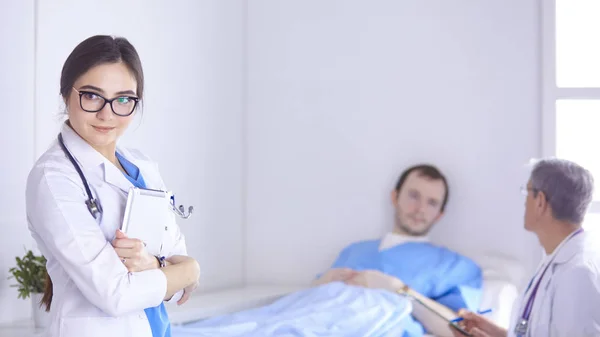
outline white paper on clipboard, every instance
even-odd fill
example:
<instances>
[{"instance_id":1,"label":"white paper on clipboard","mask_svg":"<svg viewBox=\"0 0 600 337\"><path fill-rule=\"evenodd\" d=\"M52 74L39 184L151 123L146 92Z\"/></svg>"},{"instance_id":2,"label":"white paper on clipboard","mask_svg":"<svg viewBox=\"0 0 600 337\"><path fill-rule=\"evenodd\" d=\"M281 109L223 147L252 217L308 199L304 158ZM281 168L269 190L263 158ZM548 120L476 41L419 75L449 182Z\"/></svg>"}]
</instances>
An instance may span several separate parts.
<instances>
[{"instance_id":1,"label":"white paper on clipboard","mask_svg":"<svg viewBox=\"0 0 600 337\"><path fill-rule=\"evenodd\" d=\"M135 238L143 241L146 245L146 250L153 255L160 255L165 228L169 222L171 209L170 196L167 192L158 190L142 189L135 187L129 189L127 202L121 229L129 238Z\"/></svg>"}]
</instances>

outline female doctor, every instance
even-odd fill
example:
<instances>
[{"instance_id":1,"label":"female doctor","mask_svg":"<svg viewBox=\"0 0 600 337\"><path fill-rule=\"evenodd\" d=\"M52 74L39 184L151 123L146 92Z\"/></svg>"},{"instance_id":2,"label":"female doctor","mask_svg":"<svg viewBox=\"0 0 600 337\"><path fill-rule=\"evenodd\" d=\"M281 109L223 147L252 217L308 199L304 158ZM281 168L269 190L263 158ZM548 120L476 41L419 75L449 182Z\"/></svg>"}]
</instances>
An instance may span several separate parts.
<instances>
[{"instance_id":1,"label":"female doctor","mask_svg":"<svg viewBox=\"0 0 600 337\"><path fill-rule=\"evenodd\" d=\"M160 256L152 256L145 250L143 242L128 237L119 231L128 191L131 186L155 189L165 189L156 165L140 152L117 147L118 140L128 127L143 96L144 78L140 59L135 49L126 39L107 36L93 36L80 43L67 58L61 73L60 92L67 108L68 119L64 124L56 142L36 162L28 177L26 191L26 209L29 228L47 262L48 281L43 301L50 313L51 321L46 334L51 337L92 336L104 337L109 336L161 337L170 336L170 326L163 301L179 300L179 304L185 302L198 283L200 265L193 259L186 256L186 245L173 216L172 222L165 224Z\"/></svg>"},{"instance_id":2,"label":"female doctor","mask_svg":"<svg viewBox=\"0 0 600 337\"><path fill-rule=\"evenodd\" d=\"M525 229L536 234L546 254L540 266L514 308L512 323L507 331L480 315L470 312L461 312L464 327L475 336L503 337L508 336L552 337L577 337L600 336L600 241L598 235L583 231L581 225L593 195L594 180L589 171L574 163L565 160L549 159L539 161L533 168L529 182L523 192L527 197L525 207ZM455 336L462 336L459 332L454 331Z\"/></svg>"}]
</instances>

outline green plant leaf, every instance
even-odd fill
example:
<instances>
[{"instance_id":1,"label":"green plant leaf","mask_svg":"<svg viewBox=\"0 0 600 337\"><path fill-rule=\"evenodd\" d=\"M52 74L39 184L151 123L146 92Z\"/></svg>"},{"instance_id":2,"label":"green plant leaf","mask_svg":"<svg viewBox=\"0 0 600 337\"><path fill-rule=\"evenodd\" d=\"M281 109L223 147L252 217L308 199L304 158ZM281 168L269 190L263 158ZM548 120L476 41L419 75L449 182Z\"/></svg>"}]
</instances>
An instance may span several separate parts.
<instances>
[{"instance_id":1,"label":"green plant leaf","mask_svg":"<svg viewBox=\"0 0 600 337\"><path fill-rule=\"evenodd\" d=\"M43 293L45 285L46 262L47 261L44 256L35 256L32 251L29 249L23 257L16 257L16 266L9 269L11 275L7 279L13 279L17 282L10 287L18 287L18 298L26 299L33 293Z\"/></svg>"}]
</instances>

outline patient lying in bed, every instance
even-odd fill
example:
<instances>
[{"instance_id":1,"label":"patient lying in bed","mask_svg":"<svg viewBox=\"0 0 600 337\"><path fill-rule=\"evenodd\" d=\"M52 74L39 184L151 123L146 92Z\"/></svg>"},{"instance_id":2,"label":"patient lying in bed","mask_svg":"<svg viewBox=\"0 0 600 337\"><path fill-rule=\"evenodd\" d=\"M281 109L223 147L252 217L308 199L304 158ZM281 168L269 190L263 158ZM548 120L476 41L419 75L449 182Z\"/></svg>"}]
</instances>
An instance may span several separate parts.
<instances>
[{"instance_id":1,"label":"patient lying in bed","mask_svg":"<svg viewBox=\"0 0 600 337\"><path fill-rule=\"evenodd\" d=\"M445 178L433 166L416 166L404 171L391 195L396 214L394 231L381 240L365 241L352 244L342 251L330 270L324 273L313 283L314 287L288 295L267 306L193 323L186 326L173 328L173 337L227 336L390 336L419 337L432 330L429 322L417 321L413 315L412 301L396 292L405 284L430 299L449 312L465 308L477 311L481 295L482 275L480 268L469 259L449 250L429 243L426 236L431 227L442 215L447 201L448 187Z\"/></svg>"},{"instance_id":2,"label":"patient lying in bed","mask_svg":"<svg viewBox=\"0 0 600 337\"><path fill-rule=\"evenodd\" d=\"M406 284L419 293L456 312L461 309L477 310L482 296L482 272L478 265L469 259L455 252L428 242L427 233L442 215L446 206L448 194L448 186L445 178L435 167L427 165L418 165L405 170L400 177L392 194L392 200L395 210L395 229L381 240L364 241L352 244L343 250L333 264L332 268L315 281L315 286L334 281L342 281L352 285L375 288L385 288L391 291L398 291L398 282ZM366 270L375 270L382 273L357 273Z\"/></svg>"}]
</instances>

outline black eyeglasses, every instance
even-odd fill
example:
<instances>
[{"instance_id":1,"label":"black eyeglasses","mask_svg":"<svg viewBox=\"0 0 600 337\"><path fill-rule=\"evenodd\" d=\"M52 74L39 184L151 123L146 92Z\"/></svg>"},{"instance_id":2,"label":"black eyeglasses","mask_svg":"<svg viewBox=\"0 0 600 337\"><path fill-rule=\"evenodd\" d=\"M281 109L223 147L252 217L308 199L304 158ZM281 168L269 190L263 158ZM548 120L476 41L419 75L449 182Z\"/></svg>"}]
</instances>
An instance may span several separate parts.
<instances>
[{"instance_id":1,"label":"black eyeglasses","mask_svg":"<svg viewBox=\"0 0 600 337\"><path fill-rule=\"evenodd\" d=\"M112 99L108 99L94 92L88 91L80 91L72 87L79 95L80 106L85 112L95 113L103 109L107 102L111 107L112 112L119 116L125 117L131 115L134 111L139 101L139 97L129 96L120 96Z\"/></svg>"},{"instance_id":2,"label":"black eyeglasses","mask_svg":"<svg viewBox=\"0 0 600 337\"><path fill-rule=\"evenodd\" d=\"M529 190L530 191L534 193L537 193L537 189L526 186L521 186L520 190L523 195L526 196L529 194Z\"/></svg>"}]
</instances>

